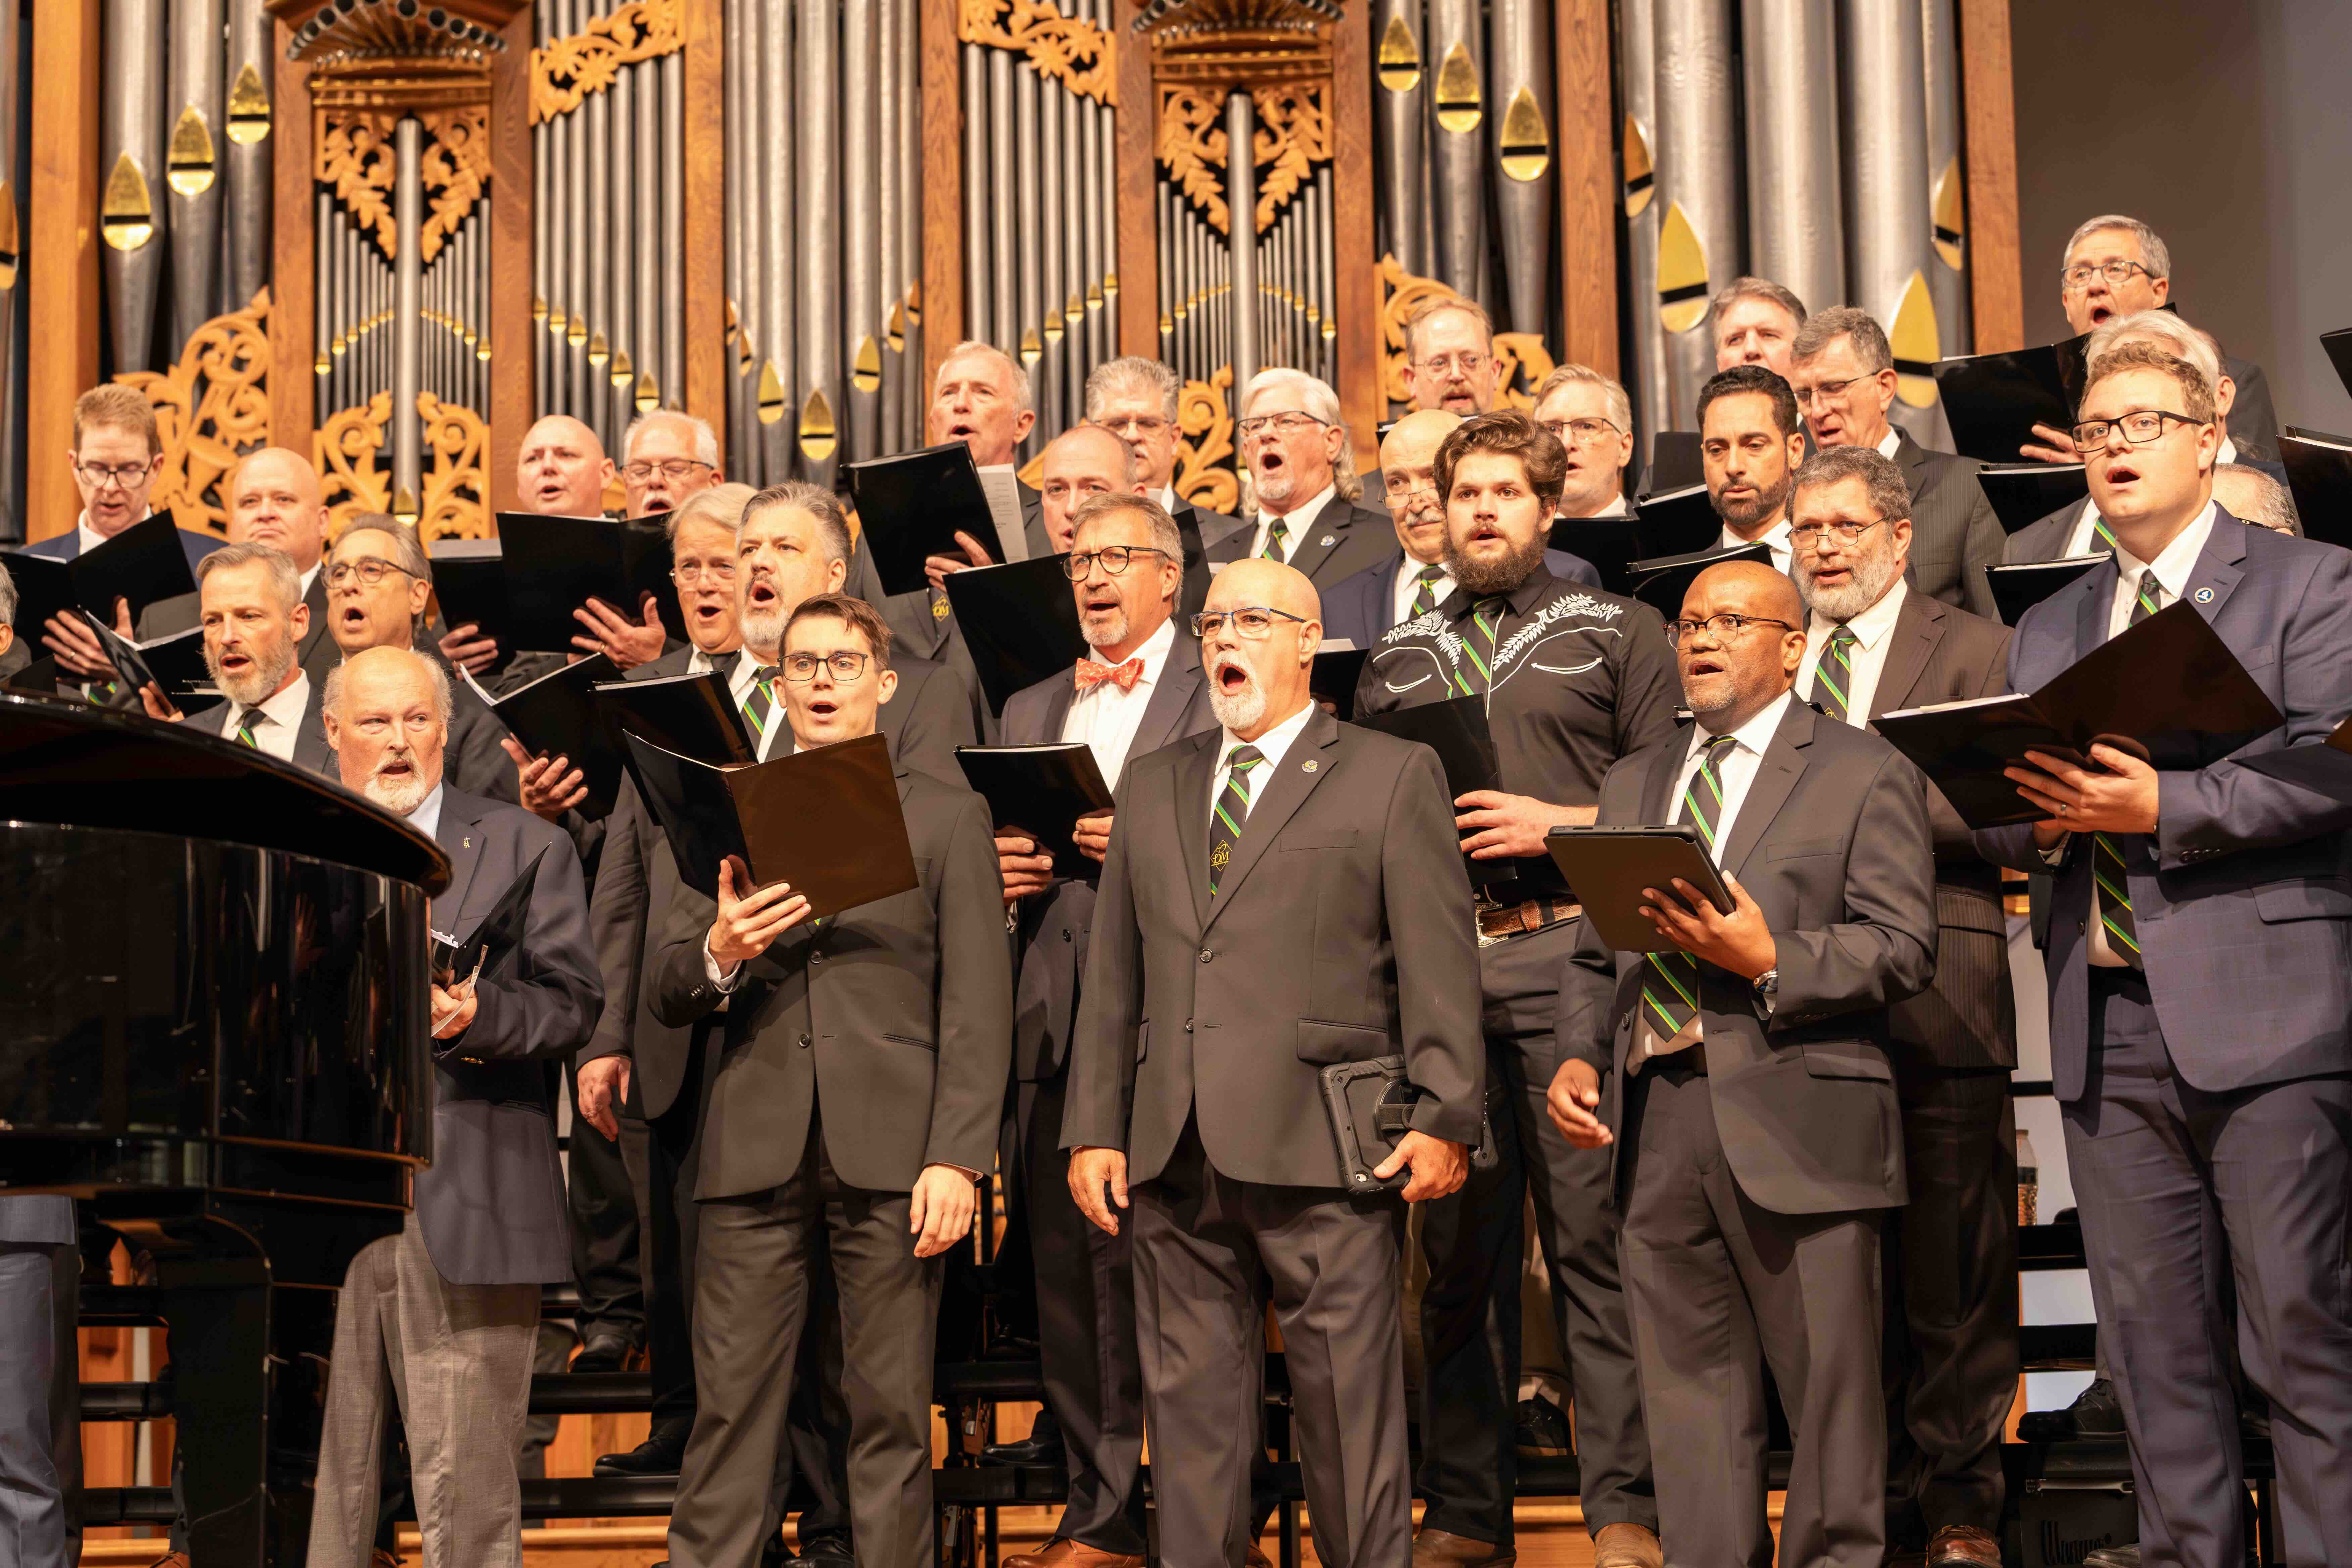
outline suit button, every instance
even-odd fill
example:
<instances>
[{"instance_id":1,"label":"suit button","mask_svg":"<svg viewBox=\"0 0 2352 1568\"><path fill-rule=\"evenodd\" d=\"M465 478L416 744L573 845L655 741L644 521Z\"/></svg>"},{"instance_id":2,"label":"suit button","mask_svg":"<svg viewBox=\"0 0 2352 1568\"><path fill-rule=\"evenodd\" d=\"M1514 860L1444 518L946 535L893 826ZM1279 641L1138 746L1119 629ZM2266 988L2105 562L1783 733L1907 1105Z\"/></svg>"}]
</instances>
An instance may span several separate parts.
<instances>
[{"instance_id":1,"label":"suit button","mask_svg":"<svg viewBox=\"0 0 2352 1568\"><path fill-rule=\"evenodd\" d=\"M1066 942L1070 942L1073 939L1072 934L1069 929L1066 928L1062 933L1063 940Z\"/></svg>"},{"instance_id":2,"label":"suit button","mask_svg":"<svg viewBox=\"0 0 2352 1568\"><path fill-rule=\"evenodd\" d=\"M1212 961L1213 954L1212 951L1204 948L1199 952L1198 959L1201 963L1206 964Z\"/></svg>"},{"instance_id":3,"label":"suit button","mask_svg":"<svg viewBox=\"0 0 2352 1568\"><path fill-rule=\"evenodd\" d=\"M2078 920L2077 924L2078 934L2086 931L2086 921Z\"/></svg>"},{"instance_id":4,"label":"suit button","mask_svg":"<svg viewBox=\"0 0 2352 1568\"><path fill-rule=\"evenodd\" d=\"M1194 1032L1194 1020L1188 1018L1185 1022L1183 1026L1186 1033L1190 1033Z\"/></svg>"},{"instance_id":5,"label":"suit button","mask_svg":"<svg viewBox=\"0 0 2352 1568\"><path fill-rule=\"evenodd\" d=\"M805 1048L810 1047L812 1043L811 1036L807 1033L803 1032L797 1036L797 1043L800 1047Z\"/></svg>"},{"instance_id":6,"label":"suit button","mask_svg":"<svg viewBox=\"0 0 2352 1568\"><path fill-rule=\"evenodd\" d=\"M824 963L826 955L821 952L815 952L811 955L810 961L812 963Z\"/></svg>"}]
</instances>

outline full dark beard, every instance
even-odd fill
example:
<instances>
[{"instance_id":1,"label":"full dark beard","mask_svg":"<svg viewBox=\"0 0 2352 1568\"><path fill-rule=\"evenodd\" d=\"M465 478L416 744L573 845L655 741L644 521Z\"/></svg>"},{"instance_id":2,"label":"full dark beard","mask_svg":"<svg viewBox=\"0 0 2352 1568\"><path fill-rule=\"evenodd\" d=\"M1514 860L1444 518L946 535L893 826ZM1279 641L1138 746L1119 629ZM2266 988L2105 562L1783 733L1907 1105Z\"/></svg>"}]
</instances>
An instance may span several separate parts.
<instances>
[{"instance_id":1,"label":"full dark beard","mask_svg":"<svg viewBox=\"0 0 2352 1568\"><path fill-rule=\"evenodd\" d=\"M1724 521L1737 528L1746 528L1779 514L1789 500L1792 488L1792 476L1785 477L1780 486L1770 491L1759 491L1756 500L1741 503L1716 502L1716 510Z\"/></svg>"},{"instance_id":2,"label":"full dark beard","mask_svg":"<svg viewBox=\"0 0 2352 1568\"><path fill-rule=\"evenodd\" d=\"M1460 588L1475 597L1511 593L1528 580L1541 564L1548 543L1547 536L1538 533L1525 548L1489 563L1475 562L1461 555L1450 541L1443 559L1447 572Z\"/></svg>"}]
</instances>

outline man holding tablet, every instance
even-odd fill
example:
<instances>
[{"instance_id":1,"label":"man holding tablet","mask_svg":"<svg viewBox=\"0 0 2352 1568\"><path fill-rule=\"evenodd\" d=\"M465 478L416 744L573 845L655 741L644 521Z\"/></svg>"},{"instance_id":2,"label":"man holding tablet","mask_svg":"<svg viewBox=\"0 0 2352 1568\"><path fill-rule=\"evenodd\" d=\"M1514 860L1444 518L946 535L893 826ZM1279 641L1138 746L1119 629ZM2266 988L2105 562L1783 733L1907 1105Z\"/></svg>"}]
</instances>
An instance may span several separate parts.
<instances>
[{"instance_id":1,"label":"man holding tablet","mask_svg":"<svg viewBox=\"0 0 2352 1568\"><path fill-rule=\"evenodd\" d=\"M1711 849L1735 908L1723 915L1686 879L1640 893L1657 952L1611 951L1584 918L1559 990L1550 1118L1571 1145L1615 1150L1610 1186L1622 1216L1622 1268L1667 1556L1678 1562L1769 1562L1764 1367L1769 1361L1797 1437L1780 1544L1783 1562L1877 1563L1885 1552L1885 1412L1878 1377L1880 1215L1906 1200L1901 1121L1887 1050L1890 1005L1922 990L1932 975L1937 933L1932 843L1922 778L1892 747L1866 731L1826 721L1790 694L1805 657L1804 610L1789 578L1758 563L1729 563L1700 574L1668 628L1695 726L1614 764L1601 785L1599 825L1687 823Z\"/></svg>"}]
</instances>

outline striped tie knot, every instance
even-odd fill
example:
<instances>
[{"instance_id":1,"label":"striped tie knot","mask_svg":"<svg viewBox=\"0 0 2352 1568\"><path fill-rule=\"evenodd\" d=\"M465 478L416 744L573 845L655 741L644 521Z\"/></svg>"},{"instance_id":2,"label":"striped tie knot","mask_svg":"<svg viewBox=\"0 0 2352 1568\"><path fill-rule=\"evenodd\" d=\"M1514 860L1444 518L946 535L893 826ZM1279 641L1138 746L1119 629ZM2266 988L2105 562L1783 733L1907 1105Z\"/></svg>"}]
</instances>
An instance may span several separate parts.
<instances>
[{"instance_id":1,"label":"striped tie knot","mask_svg":"<svg viewBox=\"0 0 2352 1568\"><path fill-rule=\"evenodd\" d=\"M1209 855L1209 879L1211 895L1215 896L1223 871L1230 863L1247 820L1251 797L1250 772L1265 760L1263 752L1252 743L1235 744L1227 756L1227 778L1214 807L1214 834Z\"/></svg>"},{"instance_id":2,"label":"striped tie knot","mask_svg":"<svg viewBox=\"0 0 2352 1568\"><path fill-rule=\"evenodd\" d=\"M1433 610L1436 606L1435 585L1446 572L1442 563L1423 566L1417 574L1417 586L1410 608L1409 618L1416 618Z\"/></svg>"},{"instance_id":3,"label":"striped tie knot","mask_svg":"<svg viewBox=\"0 0 2352 1568\"><path fill-rule=\"evenodd\" d=\"M242 710L235 737L236 743L258 749L255 731L267 716L259 706L247 706Z\"/></svg>"},{"instance_id":4,"label":"striped tie knot","mask_svg":"<svg viewBox=\"0 0 2352 1568\"><path fill-rule=\"evenodd\" d=\"M1815 671L1815 698L1826 716L1843 721L1847 719L1851 709L1852 652L1860 640L1849 624L1841 623L1831 632Z\"/></svg>"},{"instance_id":5,"label":"striped tie knot","mask_svg":"<svg viewBox=\"0 0 2352 1568\"><path fill-rule=\"evenodd\" d=\"M1286 523L1283 518L1276 517L1268 519L1265 546L1261 552L1261 558L1280 561L1285 559L1284 545L1288 536Z\"/></svg>"},{"instance_id":6,"label":"striped tie knot","mask_svg":"<svg viewBox=\"0 0 2352 1568\"><path fill-rule=\"evenodd\" d=\"M746 694L741 710L751 729L755 751L763 739L773 719L776 703L774 683L779 672L779 666L765 665L755 668L751 685Z\"/></svg>"}]
</instances>

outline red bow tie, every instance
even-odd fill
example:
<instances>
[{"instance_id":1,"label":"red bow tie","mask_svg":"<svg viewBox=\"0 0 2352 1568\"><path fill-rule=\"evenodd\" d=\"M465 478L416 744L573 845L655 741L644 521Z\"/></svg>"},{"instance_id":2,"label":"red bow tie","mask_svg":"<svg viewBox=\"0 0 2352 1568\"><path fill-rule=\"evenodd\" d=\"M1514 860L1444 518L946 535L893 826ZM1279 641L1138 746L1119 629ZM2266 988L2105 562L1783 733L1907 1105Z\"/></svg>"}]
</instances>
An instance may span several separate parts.
<instances>
[{"instance_id":1,"label":"red bow tie","mask_svg":"<svg viewBox=\"0 0 2352 1568\"><path fill-rule=\"evenodd\" d=\"M1123 692L1131 690L1142 675L1144 667L1139 657L1130 658L1115 668L1088 658L1080 658L1076 665L1076 690L1083 693L1105 682L1115 684Z\"/></svg>"}]
</instances>

